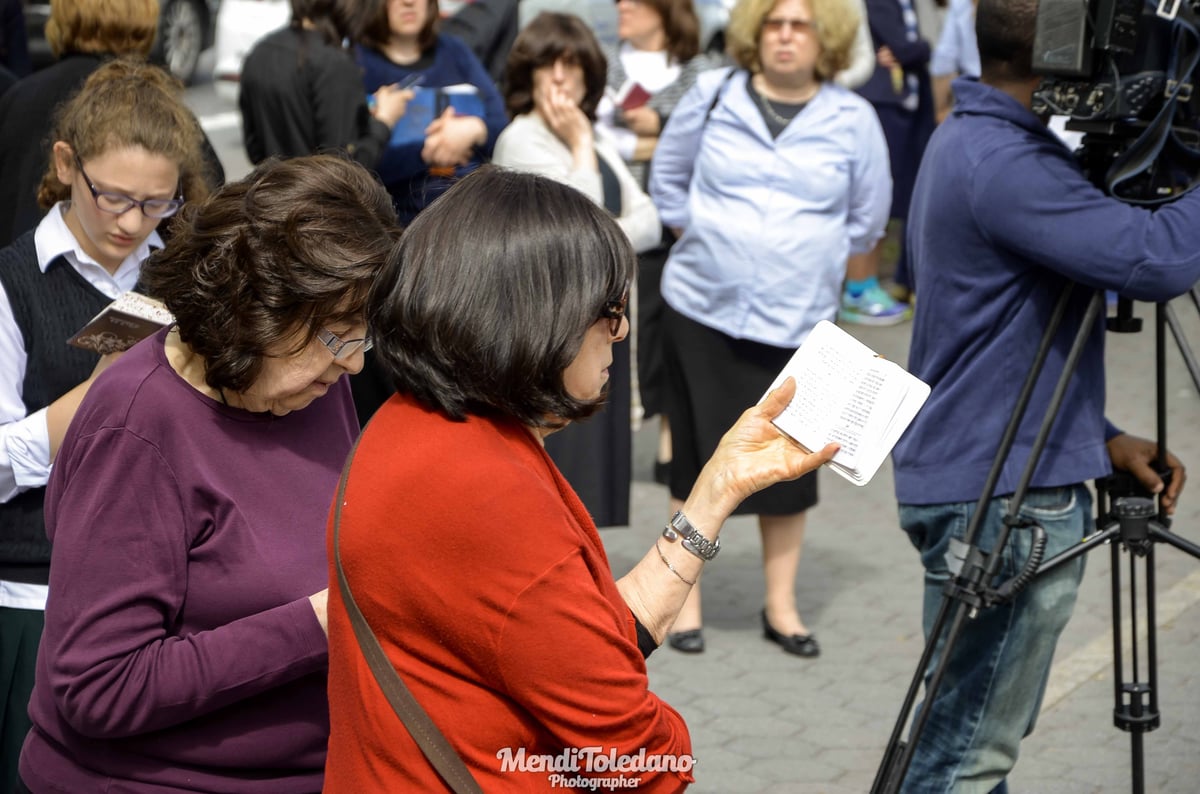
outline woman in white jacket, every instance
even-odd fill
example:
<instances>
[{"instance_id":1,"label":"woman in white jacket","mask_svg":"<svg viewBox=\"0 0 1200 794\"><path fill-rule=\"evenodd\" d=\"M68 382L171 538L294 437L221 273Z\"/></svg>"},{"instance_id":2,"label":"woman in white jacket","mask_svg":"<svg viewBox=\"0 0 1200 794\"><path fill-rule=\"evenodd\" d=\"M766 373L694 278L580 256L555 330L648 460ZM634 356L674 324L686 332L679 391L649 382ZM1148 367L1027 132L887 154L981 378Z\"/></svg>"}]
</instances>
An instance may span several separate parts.
<instances>
[{"instance_id":1,"label":"woman in white jacket","mask_svg":"<svg viewBox=\"0 0 1200 794\"><path fill-rule=\"evenodd\" d=\"M594 126L596 109L605 89L606 61L597 39L584 22L574 15L545 12L534 18L518 36L509 55L505 103L513 120L496 141L494 164L545 176L575 187L610 212L639 253L660 243L662 228L656 208L634 178L613 143ZM629 345L616 345L610 373L608 405L587 423L576 423L547 438L546 449L581 498L599 527L628 524L632 442L630 421L631 373Z\"/></svg>"}]
</instances>

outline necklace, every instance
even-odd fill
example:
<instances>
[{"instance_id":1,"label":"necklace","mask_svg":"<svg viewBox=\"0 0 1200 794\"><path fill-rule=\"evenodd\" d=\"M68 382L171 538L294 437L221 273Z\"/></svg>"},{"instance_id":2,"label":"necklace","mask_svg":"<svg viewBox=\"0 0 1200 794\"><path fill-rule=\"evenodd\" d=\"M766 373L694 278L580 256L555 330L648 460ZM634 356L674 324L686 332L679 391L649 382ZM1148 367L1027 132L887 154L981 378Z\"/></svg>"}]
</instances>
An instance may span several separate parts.
<instances>
[{"instance_id":1,"label":"necklace","mask_svg":"<svg viewBox=\"0 0 1200 794\"><path fill-rule=\"evenodd\" d=\"M790 122L806 105L807 101L791 106L796 109L790 116L786 117L777 112L772 104L762 92L755 87L751 86L755 95L762 110L769 118L773 123L781 127L786 127Z\"/></svg>"},{"instance_id":2,"label":"necklace","mask_svg":"<svg viewBox=\"0 0 1200 794\"><path fill-rule=\"evenodd\" d=\"M791 119L783 116L776 111L772 106L769 100L761 94L757 94L760 106L765 114L777 125L785 127L790 123Z\"/></svg>"}]
</instances>

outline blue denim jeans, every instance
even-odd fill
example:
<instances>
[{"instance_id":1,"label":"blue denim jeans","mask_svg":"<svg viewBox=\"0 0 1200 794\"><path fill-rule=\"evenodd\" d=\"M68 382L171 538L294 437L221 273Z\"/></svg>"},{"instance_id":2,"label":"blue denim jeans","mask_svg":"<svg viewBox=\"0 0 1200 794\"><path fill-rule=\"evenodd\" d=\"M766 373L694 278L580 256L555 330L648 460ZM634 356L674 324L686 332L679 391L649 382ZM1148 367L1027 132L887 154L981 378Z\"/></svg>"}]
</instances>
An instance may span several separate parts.
<instances>
[{"instance_id":1,"label":"blue denim jeans","mask_svg":"<svg viewBox=\"0 0 1200 794\"><path fill-rule=\"evenodd\" d=\"M934 702L920 705L931 710L901 790L907 794L1006 794L1006 776L1017 760L1020 741L1033 730L1049 674L1055 645L1073 610L1085 563L1082 555L1044 575L1037 576L1013 602L983 609L963 626ZM951 537L962 540L976 507L976 502L929 505L900 505L900 522L920 554L925 568L924 629L928 638L943 600L944 587L950 576L945 557ZM1039 522L1047 534L1045 560L1077 544L1093 527L1091 494L1084 484L1059 488L1029 490L1019 514ZM1031 550L1030 531L1014 529L1005 548L997 582L1009 579L1026 563ZM975 545L988 553L995 547L1009 503L1007 496L990 500ZM944 649L944 630L925 679L927 683Z\"/></svg>"}]
</instances>

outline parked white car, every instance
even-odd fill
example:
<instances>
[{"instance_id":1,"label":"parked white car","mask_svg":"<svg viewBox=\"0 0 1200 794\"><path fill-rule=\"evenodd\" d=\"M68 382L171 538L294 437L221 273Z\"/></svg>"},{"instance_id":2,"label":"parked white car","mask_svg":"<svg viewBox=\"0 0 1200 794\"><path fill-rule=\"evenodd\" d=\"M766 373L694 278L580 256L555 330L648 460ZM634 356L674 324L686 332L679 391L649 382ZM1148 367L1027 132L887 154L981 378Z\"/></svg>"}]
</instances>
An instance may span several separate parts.
<instances>
[{"instance_id":1,"label":"parked white car","mask_svg":"<svg viewBox=\"0 0 1200 794\"><path fill-rule=\"evenodd\" d=\"M288 24L291 12L289 0L222 0L217 19L214 49L214 85L218 95L236 100L239 89L240 73L243 62L255 43L268 34Z\"/></svg>"}]
</instances>

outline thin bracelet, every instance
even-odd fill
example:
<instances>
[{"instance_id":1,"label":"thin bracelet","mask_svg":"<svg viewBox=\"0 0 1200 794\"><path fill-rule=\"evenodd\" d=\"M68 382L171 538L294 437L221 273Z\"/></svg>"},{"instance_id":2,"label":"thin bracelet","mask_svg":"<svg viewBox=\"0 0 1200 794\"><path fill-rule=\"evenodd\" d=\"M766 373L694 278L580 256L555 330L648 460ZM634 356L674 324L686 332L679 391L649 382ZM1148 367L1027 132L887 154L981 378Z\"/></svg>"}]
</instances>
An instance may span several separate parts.
<instances>
[{"instance_id":1,"label":"thin bracelet","mask_svg":"<svg viewBox=\"0 0 1200 794\"><path fill-rule=\"evenodd\" d=\"M696 580L688 580L678 571L661 550L657 539L656 538L655 545L661 559L668 569L679 579L686 584L692 586L696 584Z\"/></svg>"}]
</instances>

